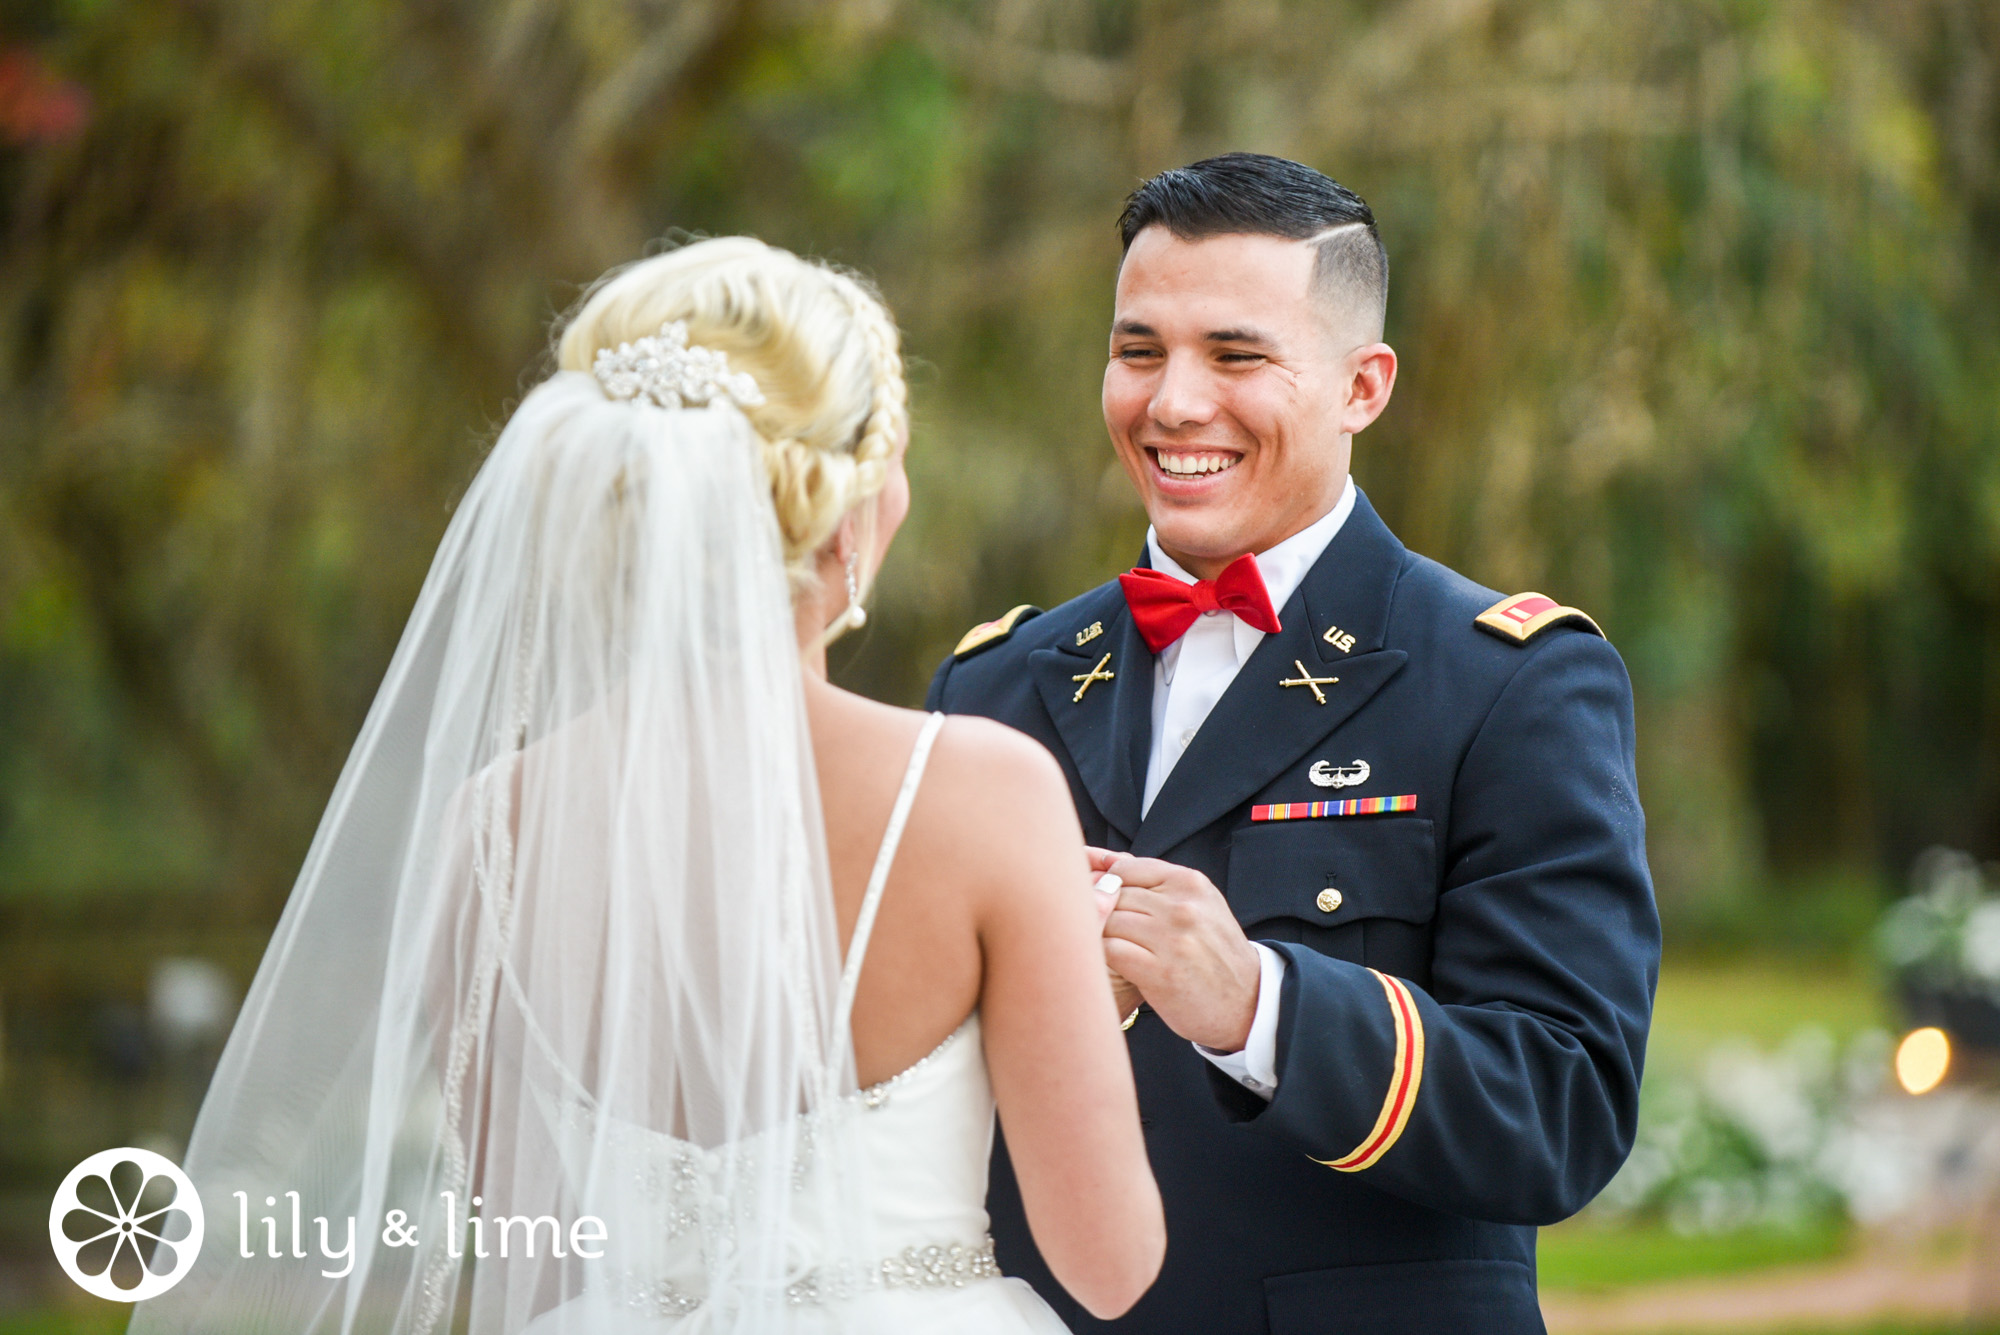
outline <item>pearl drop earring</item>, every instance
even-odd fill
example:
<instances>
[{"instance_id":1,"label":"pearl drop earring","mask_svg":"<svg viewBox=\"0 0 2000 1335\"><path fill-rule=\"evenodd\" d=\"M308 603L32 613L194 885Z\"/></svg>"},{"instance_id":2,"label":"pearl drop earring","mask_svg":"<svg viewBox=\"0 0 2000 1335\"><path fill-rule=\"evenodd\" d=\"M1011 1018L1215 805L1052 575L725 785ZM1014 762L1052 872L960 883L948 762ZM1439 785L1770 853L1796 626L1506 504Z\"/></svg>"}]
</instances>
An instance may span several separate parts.
<instances>
[{"instance_id":1,"label":"pearl drop earring","mask_svg":"<svg viewBox=\"0 0 2000 1335\"><path fill-rule=\"evenodd\" d=\"M859 552L851 554L846 565L846 586L849 604L841 619L849 628L858 629L866 623L867 613L860 603L860 591L858 575Z\"/></svg>"}]
</instances>

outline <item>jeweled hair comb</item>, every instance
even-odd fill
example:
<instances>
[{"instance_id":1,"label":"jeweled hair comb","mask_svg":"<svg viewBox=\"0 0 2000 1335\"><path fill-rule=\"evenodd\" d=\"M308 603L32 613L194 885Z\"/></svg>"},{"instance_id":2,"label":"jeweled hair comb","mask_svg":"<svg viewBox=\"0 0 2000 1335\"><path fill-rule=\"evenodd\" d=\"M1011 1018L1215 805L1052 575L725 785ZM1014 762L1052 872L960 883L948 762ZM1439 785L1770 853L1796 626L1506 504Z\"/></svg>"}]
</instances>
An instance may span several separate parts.
<instances>
[{"instance_id":1,"label":"jeweled hair comb","mask_svg":"<svg viewBox=\"0 0 2000 1335\"><path fill-rule=\"evenodd\" d=\"M620 400L644 400L667 410L707 406L726 399L742 410L759 406L766 402L753 377L745 372L730 372L724 352L688 343L685 322L675 321L663 325L659 334L620 344L616 349L600 349L592 369L608 397Z\"/></svg>"}]
</instances>

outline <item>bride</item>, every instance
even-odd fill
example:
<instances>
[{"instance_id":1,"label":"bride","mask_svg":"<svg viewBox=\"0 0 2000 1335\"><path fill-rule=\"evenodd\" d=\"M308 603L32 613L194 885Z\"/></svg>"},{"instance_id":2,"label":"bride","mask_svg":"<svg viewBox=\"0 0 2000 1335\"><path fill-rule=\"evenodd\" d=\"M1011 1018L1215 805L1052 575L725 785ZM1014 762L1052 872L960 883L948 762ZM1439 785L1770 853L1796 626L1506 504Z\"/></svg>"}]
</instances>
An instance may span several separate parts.
<instances>
[{"instance_id":1,"label":"bride","mask_svg":"<svg viewBox=\"0 0 2000 1335\"><path fill-rule=\"evenodd\" d=\"M825 644L863 621L867 590L907 510L905 389L892 319L854 278L745 238L701 241L611 273L560 335L559 370L524 398L458 508L219 1065L187 1154L207 1220L207 1252L178 1287L138 1306L132 1331L380 1332L1060 1332L1060 1324L1024 1283L998 1275L983 1206L996 1103L1041 1255L1089 1312L1118 1316L1152 1283L1165 1245L1078 826L1060 770L1034 743L996 724L894 710L828 684Z\"/></svg>"}]
</instances>

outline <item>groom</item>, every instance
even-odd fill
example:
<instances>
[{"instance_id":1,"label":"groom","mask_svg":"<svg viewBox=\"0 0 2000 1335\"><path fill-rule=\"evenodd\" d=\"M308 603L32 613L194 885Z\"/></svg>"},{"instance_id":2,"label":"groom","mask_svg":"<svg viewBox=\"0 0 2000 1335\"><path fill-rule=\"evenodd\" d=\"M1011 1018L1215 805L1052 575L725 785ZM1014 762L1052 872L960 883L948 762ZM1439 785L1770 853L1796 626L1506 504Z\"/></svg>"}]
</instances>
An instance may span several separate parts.
<instances>
[{"instance_id":1,"label":"groom","mask_svg":"<svg viewBox=\"0 0 2000 1335\"><path fill-rule=\"evenodd\" d=\"M1038 737L1064 765L1096 864L1125 883L1106 930L1107 963L1144 998L1128 1034L1151 1156L1167 1207L1170 1247L1159 1283L1110 1327L1089 1318L1054 1282L1029 1236L1003 1143L996 1151L990 1201L1002 1269L1029 1279L1075 1329L1232 1335L1260 1332L1539 1332L1534 1227L1568 1217L1603 1187L1631 1147L1660 944L1635 783L1631 690L1620 659L1588 616L1534 593L1503 597L1403 548L1349 478L1350 443L1389 403L1397 357L1381 340L1388 266L1368 206L1322 174L1284 159L1234 153L1153 177L1128 199L1103 401L1108 433L1152 520L1142 567L1047 613L1022 607L969 633L933 680L931 708L991 716Z\"/></svg>"}]
</instances>

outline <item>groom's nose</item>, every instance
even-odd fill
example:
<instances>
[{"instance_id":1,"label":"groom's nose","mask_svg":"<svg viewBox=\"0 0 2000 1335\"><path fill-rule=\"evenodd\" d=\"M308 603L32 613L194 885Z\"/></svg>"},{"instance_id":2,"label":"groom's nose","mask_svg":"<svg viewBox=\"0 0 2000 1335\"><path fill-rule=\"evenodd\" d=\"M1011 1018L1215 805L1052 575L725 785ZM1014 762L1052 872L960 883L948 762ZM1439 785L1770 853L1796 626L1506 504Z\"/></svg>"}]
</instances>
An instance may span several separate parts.
<instances>
[{"instance_id":1,"label":"groom's nose","mask_svg":"<svg viewBox=\"0 0 2000 1335\"><path fill-rule=\"evenodd\" d=\"M1149 414L1158 425L1169 430L1202 425L1214 418L1216 408L1213 380L1204 362L1199 358L1170 354L1166 359L1149 407Z\"/></svg>"}]
</instances>

